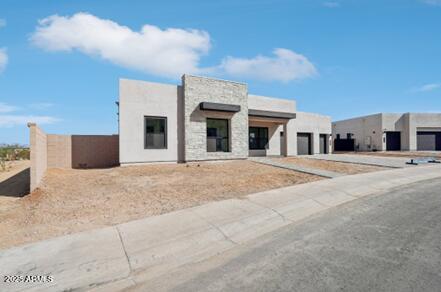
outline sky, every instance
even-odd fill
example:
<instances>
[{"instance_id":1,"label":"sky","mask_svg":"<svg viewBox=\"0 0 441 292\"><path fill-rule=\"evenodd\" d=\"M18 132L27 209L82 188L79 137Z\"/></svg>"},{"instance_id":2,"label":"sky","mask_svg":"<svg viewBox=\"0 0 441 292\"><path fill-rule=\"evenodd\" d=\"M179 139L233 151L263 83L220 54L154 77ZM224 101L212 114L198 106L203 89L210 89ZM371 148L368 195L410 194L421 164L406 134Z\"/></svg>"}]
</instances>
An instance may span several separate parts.
<instances>
[{"instance_id":1,"label":"sky","mask_svg":"<svg viewBox=\"0 0 441 292\"><path fill-rule=\"evenodd\" d=\"M181 75L185 73L246 82L250 93L296 100L298 110L329 115L335 120L380 112L441 112L441 0L321 0L165 1L114 1L110 0L44 1L0 0L0 143L29 144L28 121L37 122L47 133L68 134L112 134L118 131L117 117L118 79L125 78L179 84Z\"/></svg>"}]
</instances>

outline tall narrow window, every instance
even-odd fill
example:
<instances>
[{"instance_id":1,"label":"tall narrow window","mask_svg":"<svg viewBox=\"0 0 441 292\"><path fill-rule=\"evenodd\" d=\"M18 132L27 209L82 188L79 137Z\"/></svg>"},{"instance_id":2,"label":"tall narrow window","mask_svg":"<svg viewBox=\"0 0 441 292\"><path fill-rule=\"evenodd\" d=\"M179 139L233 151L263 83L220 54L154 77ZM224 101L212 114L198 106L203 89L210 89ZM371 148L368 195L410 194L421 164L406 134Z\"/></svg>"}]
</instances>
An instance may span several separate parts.
<instances>
[{"instance_id":1,"label":"tall narrow window","mask_svg":"<svg viewBox=\"0 0 441 292\"><path fill-rule=\"evenodd\" d=\"M145 149L167 149L167 118L163 117L145 117Z\"/></svg>"},{"instance_id":2,"label":"tall narrow window","mask_svg":"<svg viewBox=\"0 0 441 292\"><path fill-rule=\"evenodd\" d=\"M227 119L215 119L207 118L207 152L229 152L229 127Z\"/></svg>"}]
</instances>

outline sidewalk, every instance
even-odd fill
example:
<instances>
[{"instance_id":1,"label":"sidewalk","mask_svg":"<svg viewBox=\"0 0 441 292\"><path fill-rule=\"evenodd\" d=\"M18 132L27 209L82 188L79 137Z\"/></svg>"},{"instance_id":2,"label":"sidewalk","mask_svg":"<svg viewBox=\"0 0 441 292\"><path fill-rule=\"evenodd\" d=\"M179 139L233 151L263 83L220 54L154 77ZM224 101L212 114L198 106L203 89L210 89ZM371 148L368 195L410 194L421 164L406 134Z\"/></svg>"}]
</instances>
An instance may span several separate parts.
<instances>
[{"instance_id":1,"label":"sidewalk","mask_svg":"<svg viewBox=\"0 0 441 292\"><path fill-rule=\"evenodd\" d=\"M272 190L247 196L243 201L235 199L210 203L205 205L105 228L52 239L6 250L0 251L0 276L9 275L53 275L54 281L50 283L0 283L0 291L11 291L29 290L30 291L89 290L93 288L97 291L113 291L132 286L138 282L154 278L172 269L185 264L202 260L271 231L306 218L311 215L370 194L380 193L396 187L421 181L441 177L441 165L431 165L418 167L389 170L342 177Z\"/></svg>"}]
</instances>

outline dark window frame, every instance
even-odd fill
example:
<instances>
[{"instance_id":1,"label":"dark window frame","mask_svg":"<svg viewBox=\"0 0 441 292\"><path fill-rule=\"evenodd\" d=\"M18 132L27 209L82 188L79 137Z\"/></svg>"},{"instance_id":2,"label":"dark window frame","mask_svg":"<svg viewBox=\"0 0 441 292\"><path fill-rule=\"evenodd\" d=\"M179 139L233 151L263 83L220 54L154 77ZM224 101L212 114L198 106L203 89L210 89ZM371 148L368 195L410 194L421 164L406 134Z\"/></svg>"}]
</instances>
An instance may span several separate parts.
<instances>
[{"instance_id":1,"label":"dark window frame","mask_svg":"<svg viewBox=\"0 0 441 292\"><path fill-rule=\"evenodd\" d=\"M143 127L144 135L144 149L148 150L155 149L160 149L158 150L164 149L168 149L168 124L167 117L159 116L144 116L144 129ZM157 119L164 120L164 147L156 147L148 146L147 143L147 119Z\"/></svg>"},{"instance_id":2,"label":"dark window frame","mask_svg":"<svg viewBox=\"0 0 441 292\"><path fill-rule=\"evenodd\" d=\"M206 121L206 132L207 146L206 151L209 153L215 153L219 152L224 153L230 153L231 151L231 144L230 146L231 141L230 124L230 119L220 118L208 118L207 116ZM227 138L226 136L227 142L227 147L226 151L221 150L217 150L217 146L216 149L216 151L208 151L208 137L209 139L208 132L209 132L208 123L209 120L224 121L226 121L227 129Z\"/></svg>"},{"instance_id":3,"label":"dark window frame","mask_svg":"<svg viewBox=\"0 0 441 292\"><path fill-rule=\"evenodd\" d=\"M265 150L269 149L269 129L268 127L264 127L250 126L249 129L249 150ZM266 139L266 143L263 143L261 141L257 141L257 145L255 148L255 145L251 143L250 144L251 136L250 138L251 129L257 129L257 132L259 137L255 137L255 139ZM261 130L265 130L262 132L266 132L266 137L260 137L260 135L259 134L263 131Z\"/></svg>"}]
</instances>

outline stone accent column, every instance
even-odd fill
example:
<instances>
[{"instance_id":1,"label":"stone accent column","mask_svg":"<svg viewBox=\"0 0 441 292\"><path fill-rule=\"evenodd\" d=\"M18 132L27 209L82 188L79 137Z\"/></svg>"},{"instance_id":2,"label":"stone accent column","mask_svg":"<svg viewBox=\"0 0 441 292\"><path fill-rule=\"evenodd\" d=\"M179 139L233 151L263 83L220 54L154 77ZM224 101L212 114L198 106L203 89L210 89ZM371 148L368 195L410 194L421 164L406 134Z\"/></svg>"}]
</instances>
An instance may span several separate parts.
<instances>
[{"instance_id":1,"label":"stone accent column","mask_svg":"<svg viewBox=\"0 0 441 292\"><path fill-rule=\"evenodd\" d=\"M189 161L223 159L243 159L248 157L248 100L247 85L242 83L228 81L187 75L183 75L184 100L185 142L185 160ZM206 118L213 118L228 119L230 130L229 136L230 140L230 152L207 152L207 131ZM240 112L233 113L227 112L203 111L199 109L200 102L208 102L238 105L240 106Z\"/></svg>"}]
</instances>

